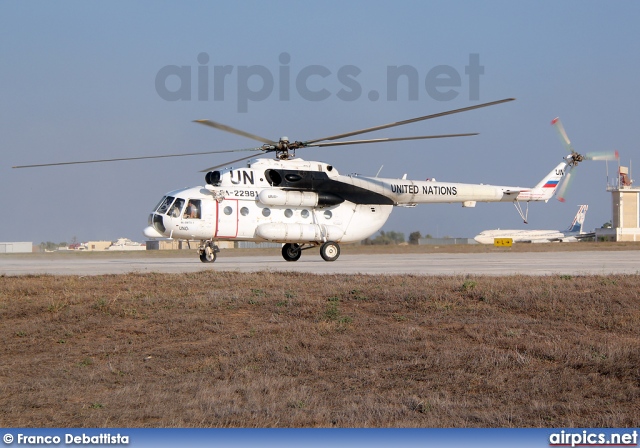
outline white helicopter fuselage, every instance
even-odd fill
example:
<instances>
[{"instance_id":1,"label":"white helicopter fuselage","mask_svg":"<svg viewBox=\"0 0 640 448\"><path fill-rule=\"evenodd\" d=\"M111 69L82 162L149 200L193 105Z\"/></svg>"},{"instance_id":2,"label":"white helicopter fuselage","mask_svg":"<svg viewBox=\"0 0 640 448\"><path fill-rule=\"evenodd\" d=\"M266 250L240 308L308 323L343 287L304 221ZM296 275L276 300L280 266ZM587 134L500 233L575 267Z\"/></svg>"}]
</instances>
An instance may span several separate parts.
<instances>
[{"instance_id":1,"label":"white helicopter fuselage","mask_svg":"<svg viewBox=\"0 0 640 448\"><path fill-rule=\"evenodd\" d=\"M330 240L340 242L354 242L359 241L377 232L387 220L392 210L392 206L386 205L367 206L346 201L340 204L321 208L291 203L281 205L265 204L259 201L260 193L270 191L253 187L240 187L234 190L200 187L194 187L169 192L165 198L185 199L200 202L201 210L199 217L191 217L182 213L173 216L156 212L150 216L149 225L144 231L145 236L152 238L166 238L196 240L223 240L263 242L268 241L306 243Z\"/></svg>"},{"instance_id":2,"label":"white helicopter fuselage","mask_svg":"<svg viewBox=\"0 0 640 448\"><path fill-rule=\"evenodd\" d=\"M245 168L224 170L217 185L209 185L175 190L167 194L149 218L149 225L144 232L146 237L182 239L252 241L257 242L272 241L276 242L319 243L329 240L339 242L357 242L377 232L387 220L392 210L392 204L380 204L373 202L365 204L356 203L328 193L277 187L273 185L274 181L265 174L267 170L292 170L296 172L285 174L296 183L296 177L314 168L319 173L331 174L331 179L342 177L330 165L318 162L309 162L298 159L283 161L267 159L258 159ZM198 202L199 215L190 215L184 206L190 202ZM163 204L168 201L180 201L180 212L170 213L172 204ZM282 178L286 184L292 181Z\"/></svg>"},{"instance_id":3,"label":"white helicopter fuselage","mask_svg":"<svg viewBox=\"0 0 640 448\"><path fill-rule=\"evenodd\" d=\"M422 203L459 203L472 207L477 202L513 202L520 196L530 195L531 189L475 184L452 183L371 177L356 175L342 175L332 166L325 163L298 159L282 160L262 158L251 161L246 168L233 168L208 173L206 186L187 188L168 193L149 217L149 225L144 232L146 237L198 240L222 240L311 244L318 245L327 241L347 243L360 241L374 234L385 224L394 206L412 206ZM194 204L195 213L190 211L189 204Z\"/></svg>"}]
</instances>

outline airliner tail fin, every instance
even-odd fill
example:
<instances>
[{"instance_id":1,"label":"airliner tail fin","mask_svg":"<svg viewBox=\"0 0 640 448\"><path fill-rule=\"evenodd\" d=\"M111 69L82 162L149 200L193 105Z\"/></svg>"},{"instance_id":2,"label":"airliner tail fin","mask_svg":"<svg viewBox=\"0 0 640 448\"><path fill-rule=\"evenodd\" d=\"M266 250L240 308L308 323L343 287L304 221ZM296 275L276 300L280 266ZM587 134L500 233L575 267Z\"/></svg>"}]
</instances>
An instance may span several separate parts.
<instances>
[{"instance_id":1,"label":"airliner tail fin","mask_svg":"<svg viewBox=\"0 0 640 448\"><path fill-rule=\"evenodd\" d=\"M588 208L588 205L580 205L579 211L575 216L570 226L566 231L574 233L581 233L584 222Z\"/></svg>"}]
</instances>

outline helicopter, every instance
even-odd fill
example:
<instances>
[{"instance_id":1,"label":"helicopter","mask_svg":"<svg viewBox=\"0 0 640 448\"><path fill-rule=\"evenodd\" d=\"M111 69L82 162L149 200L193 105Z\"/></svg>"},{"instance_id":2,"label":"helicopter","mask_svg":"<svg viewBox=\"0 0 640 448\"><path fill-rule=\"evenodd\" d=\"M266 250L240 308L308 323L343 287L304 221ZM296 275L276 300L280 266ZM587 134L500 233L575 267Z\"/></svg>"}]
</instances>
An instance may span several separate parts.
<instances>
[{"instance_id":1,"label":"helicopter","mask_svg":"<svg viewBox=\"0 0 640 448\"><path fill-rule=\"evenodd\" d=\"M218 241L274 242L282 244L281 255L287 262L300 260L302 251L318 247L322 259L329 262L337 260L340 254L340 244L358 242L374 234L385 224L394 206L411 207L424 203L461 203L463 207L475 207L477 202L513 202L526 223L520 203L532 201L549 201L566 172L585 158L573 150L535 186L530 188L442 182L430 178L424 181L375 177L368 177L355 174L343 175L332 165L322 162L305 160L295 156L296 149L414 140L471 136L477 133L451 134L341 141L345 138L512 101L508 98L308 141L291 141L285 136L276 141L209 120L194 120L197 123L262 142L258 147L218 151L16 166L16 168L188 156L246 151L251 151L251 155L205 169L205 185L175 190L164 195L150 213L143 235L152 239L165 238L201 241L197 250L202 263L214 262L219 252ZM255 158L255 152L274 153L276 158ZM245 166L234 168L231 164L247 161Z\"/></svg>"}]
</instances>

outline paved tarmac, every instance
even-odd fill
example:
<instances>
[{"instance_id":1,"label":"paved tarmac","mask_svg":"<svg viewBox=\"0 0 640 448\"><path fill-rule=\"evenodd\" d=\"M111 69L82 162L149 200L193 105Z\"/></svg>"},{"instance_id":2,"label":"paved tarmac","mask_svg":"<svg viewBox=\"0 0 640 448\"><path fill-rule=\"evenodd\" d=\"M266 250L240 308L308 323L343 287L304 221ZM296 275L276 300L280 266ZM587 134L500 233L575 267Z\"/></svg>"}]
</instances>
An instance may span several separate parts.
<instances>
[{"instance_id":1,"label":"paved tarmac","mask_svg":"<svg viewBox=\"0 0 640 448\"><path fill-rule=\"evenodd\" d=\"M215 263L202 263L197 256L186 258L117 257L76 258L71 257L15 257L10 255L0 256L0 275L50 274L59 275L84 275L117 274L134 272L143 273L173 273L196 272L205 270L246 272L277 271L307 272L317 274L395 274L436 275L460 275L464 274L485 275L573 275L640 274L640 250L624 251L526 252L514 253L450 254L446 253L375 255L368 254L358 255L344 254L334 262L324 262L317 253L304 254L298 262L286 262L279 256L225 256L221 253Z\"/></svg>"}]
</instances>

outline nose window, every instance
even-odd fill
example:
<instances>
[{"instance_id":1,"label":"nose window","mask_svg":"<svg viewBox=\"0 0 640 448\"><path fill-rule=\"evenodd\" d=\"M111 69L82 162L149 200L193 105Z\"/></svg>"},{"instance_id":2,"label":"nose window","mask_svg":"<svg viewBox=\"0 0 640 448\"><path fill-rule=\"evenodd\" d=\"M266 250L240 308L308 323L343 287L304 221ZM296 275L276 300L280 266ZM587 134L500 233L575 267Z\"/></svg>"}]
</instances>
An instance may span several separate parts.
<instances>
[{"instance_id":1,"label":"nose window","mask_svg":"<svg viewBox=\"0 0 640 448\"><path fill-rule=\"evenodd\" d=\"M161 215L155 214L153 216L153 226L160 234L164 233L166 229L163 222L163 218Z\"/></svg>"}]
</instances>

